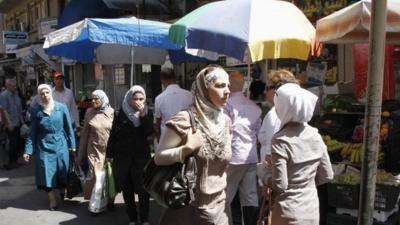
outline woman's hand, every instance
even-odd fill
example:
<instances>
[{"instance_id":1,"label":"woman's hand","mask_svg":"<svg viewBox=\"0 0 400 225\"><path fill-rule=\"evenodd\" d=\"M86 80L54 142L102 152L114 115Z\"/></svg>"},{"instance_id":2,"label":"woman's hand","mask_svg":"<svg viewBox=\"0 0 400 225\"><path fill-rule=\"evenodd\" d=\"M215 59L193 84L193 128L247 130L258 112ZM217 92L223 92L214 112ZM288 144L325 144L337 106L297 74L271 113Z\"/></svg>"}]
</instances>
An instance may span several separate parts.
<instances>
[{"instance_id":1,"label":"woman's hand","mask_svg":"<svg viewBox=\"0 0 400 225\"><path fill-rule=\"evenodd\" d=\"M112 163L113 162L113 158L105 158L105 163L109 162Z\"/></svg>"},{"instance_id":2,"label":"woman's hand","mask_svg":"<svg viewBox=\"0 0 400 225\"><path fill-rule=\"evenodd\" d=\"M198 151L202 146L203 145L202 138L200 132L196 132L194 133L191 131L189 131L187 135L186 143L185 144L182 148L182 159L185 159L186 157L194 152Z\"/></svg>"},{"instance_id":3,"label":"woman's hand","mask_svg":"<svg viewBox=\"0 0 400 225\"><path fill-rule=\"evenodd\" d=\"M133 108L134 108L138 111L139 111L140 118L141 117L145 116L145 104L141 102L137 102L133 103Z\"/></svg>"},{"instance_id":4,"label":"woman's hand","mask_svg":"<svg viewBox=\"0 0 400 225\"><path fill-rule=\"evenodd\" d=\"M30 155L26 153L24 153L23 156L23 158L25 162L29 162L30 158Z\"/></svg>"},{"instance_id":5,"label":"woman's hand","mask_svg":"<svg viewBox=\"0 0 400 225\"><path fill-rule=\"evenodd\" d=\"M271 155L266 154L268 155L265 156L265 160L267 164L267 168L272 170L272 159Z\"/></svg>"}]
</instances>

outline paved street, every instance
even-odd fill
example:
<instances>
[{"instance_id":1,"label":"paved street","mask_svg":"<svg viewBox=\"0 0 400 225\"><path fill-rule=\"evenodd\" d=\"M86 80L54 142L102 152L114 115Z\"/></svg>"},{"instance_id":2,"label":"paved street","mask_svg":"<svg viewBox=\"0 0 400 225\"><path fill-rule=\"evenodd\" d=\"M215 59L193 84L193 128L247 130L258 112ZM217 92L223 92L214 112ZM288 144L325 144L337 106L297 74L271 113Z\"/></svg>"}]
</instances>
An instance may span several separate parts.
<instances>
[{"instance_id":1,"label":"paved street","mask_svg":"<svg viewBox=\"0 0 400 225\"><path fill-rule=\"evenodd\" d=\"M87 209L88 202L83 200L81 196L76 197L70 200L65 200L58 210L53 212L48 210L47 197L46 193L42 191L37 191L34 182L34 167L32 162L19 168L10 171L0 170L0 225L54 225L58 224L65 225L74 225L81 224L88 225L92 224L101 225L127 225L129 221L126 214L121 193L116 197L116 210L113 212L106 212L94 217L90 215ZM161 208L151 201L150 220L151 225L156 225L160 215Z\"/></svg>"}]
</instances>

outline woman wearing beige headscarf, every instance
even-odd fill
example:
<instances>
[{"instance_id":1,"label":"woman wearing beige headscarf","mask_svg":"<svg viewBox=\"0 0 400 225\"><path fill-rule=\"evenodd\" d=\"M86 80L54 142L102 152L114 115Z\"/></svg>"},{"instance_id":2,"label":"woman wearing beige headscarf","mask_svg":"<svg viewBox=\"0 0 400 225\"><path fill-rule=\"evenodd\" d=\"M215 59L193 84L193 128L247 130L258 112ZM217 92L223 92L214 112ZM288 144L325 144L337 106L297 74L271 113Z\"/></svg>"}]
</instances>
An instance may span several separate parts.
<instances>
[{"instance_id":1,"label":"woman wearing beige headscarf","mask_svg":"<svg viewBox=\"0 0 400 225\"><path fill-rule=\"evenodd\" d=\"M273 189L276 195L272 213L272 224L277 225L301 225L299 224L315 225L319 225L319 204L316 186L330 181L333 177L333 173L327 149L317 129L308 125L313 115L314 109L318 99L315 95L294 83L283 83L275 87L275 91L274 102L277 115L281 122L280 129L273 137L271 150L272 154L272 181Z\"/></svg>"},{"instance_id":2,"label":"woman wearing beige headscarf","mask_svg":"<svg viewBox=\"0 0 400 225\"><path fill-rule=\"evenodd\" d=\"M156 164L161 165L170 165L176 162L183 162L187 156L193 153L198 167L195 191L195 200L185 207L178 209L168 209L164 212L160 222L161 225L182 225L229 224L227 207L225 202L226 196L226 170L231 157L231 146L230 121L222 110L229 96L229 76L220 66L208 66L197 74L196 80L193 87L194 103L188 110L192 111L195 118L197 129L196 133L192 132L189 114L187 111L182 111L177 114L166 123L166 129L164 134L161 138L155 157Z\"/></svg>"},{"instance_id":3,"label":"woman wearing beige headscarf","mask_svg":"<svg viewBox=\"0 0 400 225\"><path fill-rule=\"evenodd\" d=\"M75 161L79 166L83 157L87 157L89 168L85 181L84 190L84 198L88 200L91 198L92 190L96 179L95 175L97 171L101 171L103 169L106 155L107 144L114 117L114 109L109 104L109 99L103 90L96 90L92 92L92 107L88 109L85 115L83 128L81 131L79 154Z\"/></svg>"}]
</instances>

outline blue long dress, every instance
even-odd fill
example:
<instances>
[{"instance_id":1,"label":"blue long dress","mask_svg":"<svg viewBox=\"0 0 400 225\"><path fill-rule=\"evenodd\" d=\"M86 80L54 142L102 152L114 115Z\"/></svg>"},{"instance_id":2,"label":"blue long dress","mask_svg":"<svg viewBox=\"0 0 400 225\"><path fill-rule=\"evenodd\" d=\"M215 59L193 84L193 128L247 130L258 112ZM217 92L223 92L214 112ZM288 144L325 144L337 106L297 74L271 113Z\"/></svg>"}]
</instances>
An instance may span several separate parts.
<instances>
[{"instance_id":1,"label":"blue long dress","mask_svg":"<svg viewBox=\"0 0 400 225\"><path fill-rule=\"evenodd\" d=\"M36 184L39 189L61 187L67 185L67 176L69 165L69 157L68 148L75 148L75 138L69 113L67 107L63 104L55 101L55 105L51 115L46 114L40 105L36 105L32 110L32 121L30 127L30 135L26 141L25 152L26 153L34 156L35 162L35 172Z\"/></svg>"}]
</instances>

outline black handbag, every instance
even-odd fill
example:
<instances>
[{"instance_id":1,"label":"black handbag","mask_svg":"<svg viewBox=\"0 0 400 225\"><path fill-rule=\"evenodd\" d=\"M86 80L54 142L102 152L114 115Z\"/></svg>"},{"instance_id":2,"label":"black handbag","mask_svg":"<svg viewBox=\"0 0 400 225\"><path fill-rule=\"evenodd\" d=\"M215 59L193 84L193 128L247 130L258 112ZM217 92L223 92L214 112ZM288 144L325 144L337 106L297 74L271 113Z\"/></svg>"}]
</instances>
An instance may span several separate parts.
<instances>
[{"instance_id":1,"label":"black handbag","mask_svg":"<svg viewBox=\"0 0 400 225\"><path fill-rule=\"evenodd\" d=\"M159 166L155 164L154 157L148 162L144 169L143 182L144 188L157 203L166 208L180 208L186 206L195 199L193 190L194 190L196 184L197 168L195 157L192 155L186 158L184 163L177 163L167 166ZM191 111L188 110L190 117L191 124L193 132L196 132L195 122Z\"/></svg>"},{"instance_id":2,"label":"black handbag","mask_svg":"<svg viewBox=\"0 0 400 225\"><path fill-rule=\"evenodd\" d=\"M82 184L82 180L84 175L81 169L77 167L73 161L74 160L71 160L67 178L68 180L67 179L66 196L67 198L71 199L79 194L83 192Z\"/></svg>"}]
</instances>

